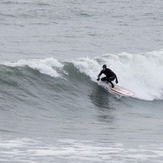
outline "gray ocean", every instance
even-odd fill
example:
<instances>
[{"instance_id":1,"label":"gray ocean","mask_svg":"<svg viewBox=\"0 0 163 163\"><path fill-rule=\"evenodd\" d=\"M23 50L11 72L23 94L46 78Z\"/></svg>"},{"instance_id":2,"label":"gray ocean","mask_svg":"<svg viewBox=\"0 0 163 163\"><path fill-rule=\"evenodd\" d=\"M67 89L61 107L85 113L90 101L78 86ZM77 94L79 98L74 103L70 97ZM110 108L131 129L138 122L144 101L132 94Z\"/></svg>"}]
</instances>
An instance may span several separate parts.
<instances>
[{"instance_id":1,"label":"gray ocean","mask_svg":"<svg viewBox=\"0 0 163 163\"><path fill-rule=\"evenodd\" d=\"M157 0L78 0L1 0L0 3L0 163L162 163L163 159L163 0ZM119 81L118 85L127 89L135 93L133 97L123 97L110 92L109 88L103 83L96 80L104 63L116 73Z\"/></svg>"}]
</instances>

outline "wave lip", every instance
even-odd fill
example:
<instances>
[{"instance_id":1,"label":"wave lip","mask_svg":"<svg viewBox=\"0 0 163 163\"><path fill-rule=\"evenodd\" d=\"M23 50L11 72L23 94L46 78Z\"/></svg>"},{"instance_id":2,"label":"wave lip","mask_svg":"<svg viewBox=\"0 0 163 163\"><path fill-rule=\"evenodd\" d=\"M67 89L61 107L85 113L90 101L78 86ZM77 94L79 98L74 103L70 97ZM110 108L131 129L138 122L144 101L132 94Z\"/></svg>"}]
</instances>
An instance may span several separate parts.
<instances>
[{"instance_id":1,"label":"wave lip","mask_svg":"<svg viewBox=\"0 0 163 163\"><path fill-rule=\"evenodd\" d=\"M12 62L5 62L4 65L12 67L23 67L27 66L33 69L35 69L39 71L40 73L48 75L52 77L60 77L60 74L55 70L58 68L62 68L63 66L63 64L62 64L55 59L53 58L48 58L44 59L22 59L16 62L10 63Z\"/></svg>"}]
</instances>

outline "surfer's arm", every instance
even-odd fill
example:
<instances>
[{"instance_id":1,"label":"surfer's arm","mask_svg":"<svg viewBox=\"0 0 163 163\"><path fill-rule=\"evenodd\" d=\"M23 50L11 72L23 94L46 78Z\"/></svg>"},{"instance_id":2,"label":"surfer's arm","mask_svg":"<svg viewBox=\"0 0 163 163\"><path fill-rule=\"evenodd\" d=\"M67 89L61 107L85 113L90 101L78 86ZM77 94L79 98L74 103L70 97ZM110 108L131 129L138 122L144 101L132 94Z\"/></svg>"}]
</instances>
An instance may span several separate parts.
<instances>
[{"instance_id":1,"label":"surfer's arm","mask_svg":"<svg viewBox=\"0 0 163 163\"><path fill-rule=\"evenodd\" d=\"M115 74L116 78L116 83L118 83L118 79L116 75Z\"/></svg>"},{"instance_id":2,"label":"surfer's arm","mask_svg":"<svg viewBox=\"0 0 163 163\"><path fill-rule=\"evenodd\" d=\"M97 80L100 80L100 76L102 75L103 71L101 71L98 76Z\"/></svg>"}]
</instances>

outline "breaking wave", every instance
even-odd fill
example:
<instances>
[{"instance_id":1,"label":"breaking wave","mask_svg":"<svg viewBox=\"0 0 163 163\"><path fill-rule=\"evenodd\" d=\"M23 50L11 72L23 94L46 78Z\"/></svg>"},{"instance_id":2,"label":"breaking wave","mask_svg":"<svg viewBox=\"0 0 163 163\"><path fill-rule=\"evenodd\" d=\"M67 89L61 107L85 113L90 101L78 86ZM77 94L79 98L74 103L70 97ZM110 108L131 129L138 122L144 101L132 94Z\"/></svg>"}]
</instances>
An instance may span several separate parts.
<instances>
[{"instance_id":1,"label":"breaking wave","mask_svg":"<svg viewBox=\"0 0 163 163\"><path fill-rule=\"evenodd\" d=\"M45 74L51 77L56 78L60 78L64 80L66 77L73 73L76 75L76 79L81 78L83 74L88 78L89 78L94 82L98 83L96 80L98 74L101 70L102 65L105 64L114 71L117 75L119 81L119 85L125 88L134 92L135 94L134 98L151 101L154 100L163 100L163 76L162 78L163 70L163 50L150 52L143 54L131 54L127 53L113 54L107 54L100 57L92 58L82 58L74 60L67 62L60 62L54 58L36 59L22 59L18 61L14 62L7 62L1 65L1 72L5 73L4 65L7 68L29 68L42 74ZM1 81L3 80L3 76L1 76ZM13 70L18 72L18 69ZM75 80L72 82L76 82Z\"/></svg>"}]
</instances>

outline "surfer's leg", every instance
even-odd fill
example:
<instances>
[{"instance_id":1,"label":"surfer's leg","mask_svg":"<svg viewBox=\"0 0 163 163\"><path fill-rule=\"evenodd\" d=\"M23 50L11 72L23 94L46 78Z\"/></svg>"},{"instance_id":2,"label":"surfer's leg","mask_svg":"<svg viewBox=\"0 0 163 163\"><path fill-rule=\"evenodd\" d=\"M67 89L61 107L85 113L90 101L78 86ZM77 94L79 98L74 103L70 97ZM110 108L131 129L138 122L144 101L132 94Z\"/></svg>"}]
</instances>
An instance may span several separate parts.
<instances>
[{"instance_id":1,"label":"surfer's leg","mask_svg":"<svg viewBox=\"0 0 163 163\"><path fill-rule=\"evenodd\" d=\"M107 82L108 84L107 77L104 77L100 79L102 80L100 81Z\"/></svg>"},{"instance_id":2,"label":"surfer's leg","mask_svg":"<svg viewBox=\"0 0 163 163\"><path fill-rule=\"evenodd\" d=\"M107 77L107 81L111 84L112 88L114 88L114 84L111 82L115 79L112 77L108 78Z\"/></svg>"},{"instance_id":3,"label":"surfer's leg","mask_svg":"<svg viewBox=\"0 0 163 163\"><path fill-rule=\"evenodd\" d=\"M111 81L115 80L112 78L114 77L108 78L109 77L105 77L101 78L101 81L108 83L106 84L110 83L112 87L113 89L114 87L114 85Z\"/></svg>"},{"instance_id":4,"label":"surfer's leg","mask_svg":"<svg viewBox=\"0 0 163 163\"><path fill-rule=\"evenodd\" d=\"M108 82L111 84L112 88L114 88L114 84L110 81Z\"/></svg>"}]
</instances>

